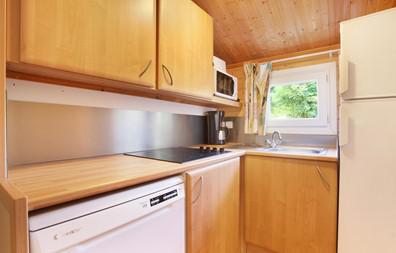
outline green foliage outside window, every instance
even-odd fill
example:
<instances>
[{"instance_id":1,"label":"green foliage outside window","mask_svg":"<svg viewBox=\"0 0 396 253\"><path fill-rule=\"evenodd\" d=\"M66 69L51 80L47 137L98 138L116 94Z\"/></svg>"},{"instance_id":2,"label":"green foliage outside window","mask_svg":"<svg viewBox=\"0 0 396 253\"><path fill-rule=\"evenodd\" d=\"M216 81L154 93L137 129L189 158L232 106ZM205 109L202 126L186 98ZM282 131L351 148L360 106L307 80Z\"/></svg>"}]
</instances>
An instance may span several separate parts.
<instances>
[{"instance_id":1,"label":"green foliage outside window","mask_svg":"<svg viewBox=\"0 0 396 253\"><path fill-rule=\"evenodd\" d=\"M317 81L304 81L306 82L295 83L287 85L282 85L272 86L270 90L271 114L271 118L286 119L291 118L295 119L299 119L316 118L318 114L318 98Z\"/></svg>"}]
</instances>

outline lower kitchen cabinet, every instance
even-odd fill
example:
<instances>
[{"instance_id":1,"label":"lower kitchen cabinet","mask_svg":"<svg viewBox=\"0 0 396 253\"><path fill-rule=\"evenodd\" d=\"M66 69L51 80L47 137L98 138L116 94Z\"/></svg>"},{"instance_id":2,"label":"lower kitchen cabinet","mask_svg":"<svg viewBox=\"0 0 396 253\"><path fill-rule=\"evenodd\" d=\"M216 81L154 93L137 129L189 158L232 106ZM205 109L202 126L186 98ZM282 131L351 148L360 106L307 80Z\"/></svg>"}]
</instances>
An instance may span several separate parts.
<instances>
[{"instance_id":1,"label":"lower kitchen cabinet","mask_svg":"<svg viewBox=\"0 0 396 253\"><path fill-rule=\"evenodd\" d=\"M187 253L240 253L240 158L236 158L186 173L187 223Z\"/></svg>"},{"instance_id":2,"label":"lower kitchen cabinet","mask_svg":"<svg viewBox=\"0 0 396 253\"><path fill-rule=\"evenodd\" d=\"M338 168L336 162L330 162L303 160L257 156L246 156L244 166L244 184L245 238L248 253L336 253L337 219Z\"/></svg>"}]
</instances>

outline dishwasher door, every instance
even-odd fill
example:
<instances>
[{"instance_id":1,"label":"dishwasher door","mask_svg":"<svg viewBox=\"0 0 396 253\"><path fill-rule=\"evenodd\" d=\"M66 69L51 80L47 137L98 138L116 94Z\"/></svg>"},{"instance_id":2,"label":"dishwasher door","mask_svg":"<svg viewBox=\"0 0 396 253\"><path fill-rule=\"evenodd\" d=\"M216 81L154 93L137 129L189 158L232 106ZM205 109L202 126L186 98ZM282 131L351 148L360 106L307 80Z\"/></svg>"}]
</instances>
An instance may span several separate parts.
<instances>
[{"instance_id":1,"label":"dishwasher door","mask_svg":"<svg viewBox=\"0 0 396 253\"><path fill-rule=\"evenodd\" d=\"M184 222L183 201L179 201L173 204L123 226L79 244L62 252L73 253L87 252L98 253L128 253L185 253L184 232Z\"/></svg>"},{"instance_id":2,"label":"dishwasher door","mask_svg":"<svg viewBox=\"0 0 396 253\"><path fill-rule=\"evenodd\" d=\"M128 202L124 203L80 217L34 231L30 231L30 247L31 253L47 253L51 252L76 253L149 253L185 253L185 208L184 185L180 184Z\"/></svg>"}]
</instances>

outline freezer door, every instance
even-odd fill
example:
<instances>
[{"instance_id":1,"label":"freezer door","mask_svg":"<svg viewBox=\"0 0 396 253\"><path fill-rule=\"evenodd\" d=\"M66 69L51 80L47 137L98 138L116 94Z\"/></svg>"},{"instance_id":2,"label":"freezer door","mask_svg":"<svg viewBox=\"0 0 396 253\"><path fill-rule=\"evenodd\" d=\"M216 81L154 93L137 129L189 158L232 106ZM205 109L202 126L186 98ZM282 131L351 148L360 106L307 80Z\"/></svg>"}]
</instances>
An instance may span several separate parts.
<instances>
[{"instance_id":1,"label":"freezer door","mask_svg":"<svg viewBox=\"0 0 396 253\"><path fill-rule=\"evenodd\" d=\"M344 99L359 98L382 97L396 96L396 73L395 69L396 63L396 8L391 9L341 23L341 51L339 63L340 75L340 92Z\"/></svg>"},{"instance_id":2,"label":"freezer door","mask_svg":"<svg viewBox=\"0 0 396 253\"><path fill-rule=\"evenodd\" d=\"M385 253L396 253L396 99L384 99L382 100L368 100L348 102L341 105L340 116L340 169L339 230L338 253L349 253L353 252L366 253L380 252Z\"/></svg>"}]
</instances>

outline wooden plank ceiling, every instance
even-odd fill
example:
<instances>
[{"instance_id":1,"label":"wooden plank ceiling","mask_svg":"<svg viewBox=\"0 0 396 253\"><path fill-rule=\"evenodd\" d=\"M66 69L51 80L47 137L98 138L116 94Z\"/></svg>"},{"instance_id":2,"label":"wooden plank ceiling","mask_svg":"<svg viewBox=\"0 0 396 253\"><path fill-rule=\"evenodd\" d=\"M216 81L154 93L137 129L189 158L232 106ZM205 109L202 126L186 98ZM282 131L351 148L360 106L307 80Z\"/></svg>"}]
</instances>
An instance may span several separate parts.
<instances>
[{"instance_id":1,"label":"wooden plank ceiling","mask_svg":"<svg viewBox=\"0 0 396 253\"><path fill-rule=\"evenodd\" d=\"M356 17L386 9L396 7L396 0L193 0L214 18L215 55L225 60L227 64L238 63L255 59L280 55L332 45L339 43L339 22Z\"/></svg>"}]
</instances>

